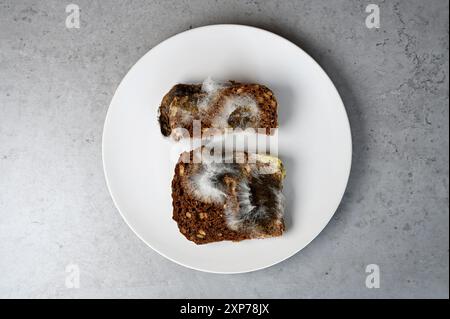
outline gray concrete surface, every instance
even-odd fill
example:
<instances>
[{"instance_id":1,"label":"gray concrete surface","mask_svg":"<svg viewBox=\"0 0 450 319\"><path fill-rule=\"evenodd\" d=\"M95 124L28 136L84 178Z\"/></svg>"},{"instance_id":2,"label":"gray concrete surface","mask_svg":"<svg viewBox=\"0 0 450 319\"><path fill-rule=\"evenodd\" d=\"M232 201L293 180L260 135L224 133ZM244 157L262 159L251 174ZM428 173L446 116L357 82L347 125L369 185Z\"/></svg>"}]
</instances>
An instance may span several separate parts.
<instances>
[{"instance_id":1,"label":"gray concrete surface","mask_svg":"<svg viewBox=\"0 0 450 319\"><path fill-rule=\"evenodd\" d=\"M65 26L67 1L34 1L0 0L0 298L157 297L343 298L347 297L382 298L449 297L449 262L448 149L449 143L448 64L449 34L448 1L359 1L355 0L317 1L99 1L73 0L81 9L81 28L68 30ZM337 213L321 235L299 254L269 269L242 275L213 275L186 269L163 258L142 243L125 224L114 207L104 182L101 159L101 137L103 123L111 97L124 74L143 54L165 38L190 28L217 23L240 23L264 28L286 37L306 50L325 68L342 95L351 121L354 141L354 164L347 192ZM368 3L378 3L381 10L381 28L368 30L365 25L365 9ZM379 289L366 289L365 265L373 263L380 265L381 285ZM66 265L76 263L80 270L80 287L72 289L65 287Z\"/></svg>"}]
</instances>

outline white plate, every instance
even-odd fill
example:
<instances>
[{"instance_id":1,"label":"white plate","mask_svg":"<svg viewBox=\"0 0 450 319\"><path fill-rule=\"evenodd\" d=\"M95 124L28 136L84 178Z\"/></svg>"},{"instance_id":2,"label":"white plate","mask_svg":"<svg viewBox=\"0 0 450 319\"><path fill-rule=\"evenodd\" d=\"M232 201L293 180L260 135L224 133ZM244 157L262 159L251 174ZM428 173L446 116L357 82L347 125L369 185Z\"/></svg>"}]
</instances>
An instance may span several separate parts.
<instances>
[{"instance_id":1,"label":"white plate","mask_svg":"<svg viewBox=\"0 0 450 319\"><path fill-rule=\"evenodd\" d=\"M318 64L308 55L292 43L272 33L252 27L237 25L213 25L187 31L172 37L153 48L132 67L119 86L111 102L105 122L103 137L103 162L107 184L114 202L127 224L145 243L165 257L184 266L203 271L219 273L239 273L257 270L276 264L298 252L314 239L328 223L338 206L344 193L350 172L352 148L350 128L344 105L334 85ZM209 76L217 80L233 80L265 84L274 91L279 103L279 154L286 166L287 176L284 184L287 200L286 219L287 231L281 238L242 241L241 243L223 242L197 246L183 237L172 219L171 182L175 163L170 159L173 143L162 137L157 120L157 110L162 97L174 84L200 82Z\"/></svg>"}]
</instances>

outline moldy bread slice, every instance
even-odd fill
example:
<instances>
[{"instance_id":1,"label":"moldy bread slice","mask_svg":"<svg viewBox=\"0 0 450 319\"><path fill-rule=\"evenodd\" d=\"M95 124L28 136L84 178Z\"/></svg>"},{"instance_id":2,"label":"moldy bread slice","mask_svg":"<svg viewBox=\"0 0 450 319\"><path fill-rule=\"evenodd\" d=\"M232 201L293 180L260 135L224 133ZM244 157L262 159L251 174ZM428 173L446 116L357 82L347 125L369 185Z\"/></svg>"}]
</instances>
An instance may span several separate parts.
<instances>
[{"instance_id":1,"label":"moldy bread slice","mask_svg":"<svg viewBox=\"0 0 450 319\"><path fill-rule=\"evenodd\" d=\"M192 151L181 154L177 164L172 182L173 218L177 223L180 231L187 239L198 244L202 244L224 240L239 241L246 239L281 236L285 228L283 217L284 205L284 198L282 192L282 183L285 176L285 171L280 159L268 155L250 154L242 152L234 152L234 156L245 158L245 162L241 164L235 162L231 163L206 161L195 163L191 160L195 156ZM189 163L182 162L187 158L191 159ZM249 161L251 155L254 160Z\"/></svg>"}]
</instances>

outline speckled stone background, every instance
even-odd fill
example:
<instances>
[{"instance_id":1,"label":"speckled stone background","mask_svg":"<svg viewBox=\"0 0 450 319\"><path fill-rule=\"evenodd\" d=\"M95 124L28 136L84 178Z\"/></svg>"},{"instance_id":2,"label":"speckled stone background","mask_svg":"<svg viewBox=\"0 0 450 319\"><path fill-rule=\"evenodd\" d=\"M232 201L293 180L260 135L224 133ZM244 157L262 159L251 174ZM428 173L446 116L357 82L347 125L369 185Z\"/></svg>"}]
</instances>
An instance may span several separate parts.
<instances>
[{"instance_id":1,"label":"speckled stone background","mask_svg":"<svg viewBox=\"0 0 450 319\"><path fill-rule=\"evenodd\" d=\"M346 297L381 298L449 297L449 89L449 33L448 0L382 1L339 0L277 1L99 1L73 0L81 9L81 29L65 29L66 1L36 1L0 0L0 297L64 298L93 297L157 297L342 298ZM165 259L149 248L132 233L115 209L104 181L101 158L101 133L108 105L117 86L130 67L146 52L164 39L189 28L218 23L235 23L252 25L278 33L302 47L320 63L335 83L345 103L351 123L354 142L353 168L345 197L335 216L318 238L297 255L269 269L243 275L214 275L186 269ZM379 265L381 272L381 288L367 290L365 266L372 263ZM365 8L370 3L379 4L381 11L381 28L367 29ZM80 270L80 288L70 289L65 287L66 265L76 263Z\"/></svg>"}]
</instances>

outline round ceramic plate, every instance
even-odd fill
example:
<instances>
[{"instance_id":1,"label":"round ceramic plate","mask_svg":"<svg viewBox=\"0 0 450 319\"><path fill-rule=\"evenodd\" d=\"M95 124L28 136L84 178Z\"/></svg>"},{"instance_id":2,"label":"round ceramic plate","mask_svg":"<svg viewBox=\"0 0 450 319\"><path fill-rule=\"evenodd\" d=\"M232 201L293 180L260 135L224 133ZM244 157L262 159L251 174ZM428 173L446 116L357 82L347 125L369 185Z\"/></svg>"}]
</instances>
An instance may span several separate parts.
<instances>
[{"instance_id":1,"label":"round ceramic plate","mask_svg":"<svg viewBox=\"0 0 450 319\"><path fill-rule=\"evenodd\" d=\"M115 204L129 227L148 245L163 256L186 267L214 273L239 273L257 270L276 264L297 253L315 238L331 219L343 196L350 172L352 149L350 127L343 103L334 85L318 64L307 54L288 40L269 32L252 27L237 25L212 25L187 31L172 37L153 48L132 67L119 86L110 104L105 123L103 137L103 162L107 184ZM240 242L220 242L197 246L183 237L172 219L171 185L177 153L175 144L162 136L157 120L157 110L163 96L176 83L199 83L209 76L216 80L232 80L264 84L274 92L279 104L279 146L278 154L285 164L287 176L284 182L284 192L287 199L285 214L286 232L279 238L248 240Z\"/></svg>"}]
</instances>

